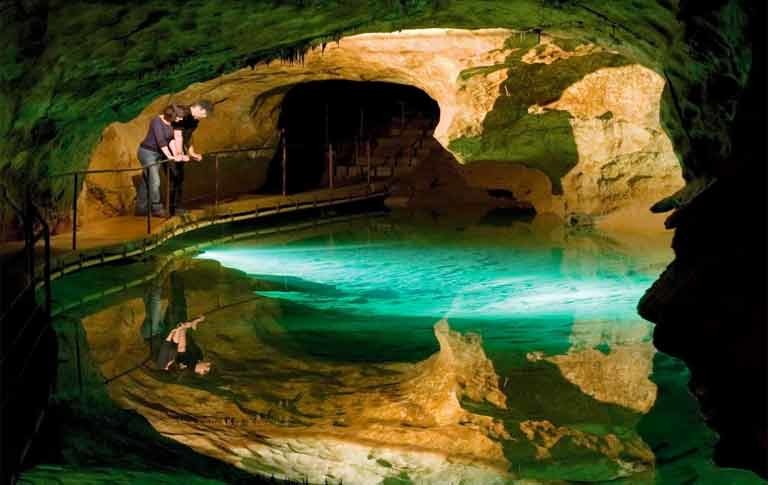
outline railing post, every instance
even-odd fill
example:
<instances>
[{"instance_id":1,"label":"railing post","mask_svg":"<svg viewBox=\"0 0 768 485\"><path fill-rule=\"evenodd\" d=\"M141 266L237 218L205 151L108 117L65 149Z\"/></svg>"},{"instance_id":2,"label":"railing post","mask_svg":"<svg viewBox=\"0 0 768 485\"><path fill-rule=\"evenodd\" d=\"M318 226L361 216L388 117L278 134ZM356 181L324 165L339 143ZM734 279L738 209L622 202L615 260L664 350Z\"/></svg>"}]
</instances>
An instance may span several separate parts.
<instances>
[{"instance_id":1,"label":"railing post","mask_svg":"<svg viewBox=\"0 0 768 485\"><path fill-rule=\"evenodd\" d=\"M29 275L31 284L34 285L35 281L35 264L34 260L35 252L34 248L35 244L34 233L34 225L32 213L31 190L30 186L28 184L25 191L23 211L24 215L23 221L26 241L25 248L27 260L27 271Z\"/></svg>"},{"instance_id":2,"label":"railing post","mask_svg":"<svg viewBox=\"0 0 768 485\"><path fill-rule=\"evenodd\" d=\"M72 249L73 251L77 249L77 220L78 198L78 174L74 173L73 177L74 181L73 186L73 209L72 232Z\"/></svg>"},{"instance_id":3,"label":"railing post","mask_svg":"<svg viewBox=\"0 0 768 485\"><path fill-rule=\"evenodd\" d=\"M149 167L144 169L144 179L147 198L147 234L151 234L151 226L152 204L152 195L150 191L150 179Z\"/></svg>"},{"instance_id":4,"label":"railing post","mask_svg":"<svg viewBox=\"0 0 768 485\"><path fill-rule=\"evenodd\" d=\"M215 216L218 216L218 212L219 190L219 156L218 153L215 157L215 191L214 212Z\"/></svg>"},{"instance_id":5,"label":"railing post","mask_svg":"<svg viewBox=\"0 0 768 485\"><path fill-rule=\"evenodd\" d=\"M287 143L285 132L285 129L281 129L282 135L282 195L285 196L287 195Z\"/></svg>"},{"instance_id":6,"label":"railing post","mask_svg":"<svg viewBox=\"0 0 768 485\"><path fill-rule=\"evenodd\" d=\"M367 182L370 187L371 181L371 157L370 140L366 140L366 146L367 168Z\"/></svg>"},{"instance_id":7,"label":"railing post","mask_svg":"<svg viewBox=\"0 0 768 485\"><path fill-rule=\"evenodd\" d=\"M171 195L171 183L170 162L166 162L164 165L165 169L166 181L166 186L165 203L167 219L171 217L170 197Z\"/></svg>"},{"instance_id":8,"label":"railing post","mask_svg":"<svg viewBox=\"0 0 768 485\"><path fill-rule=\"evenodd\" d=\"M328 155L329 177L329 188L332 189L334 188L334 170L333 151L333 147L330 142L328 145Z\"/></svg>"},{"instance_id":9,"label":"railing post","mask_svg":"<svg viewBox=\"0 0 768 485\"><path fill-rule=\"evenodd\" d=\"M51 279L50 252L50 232L47 226L44 229L44 286L46 306L46 314L50 319L52 308Z\"/></svg>"}]
</instances>

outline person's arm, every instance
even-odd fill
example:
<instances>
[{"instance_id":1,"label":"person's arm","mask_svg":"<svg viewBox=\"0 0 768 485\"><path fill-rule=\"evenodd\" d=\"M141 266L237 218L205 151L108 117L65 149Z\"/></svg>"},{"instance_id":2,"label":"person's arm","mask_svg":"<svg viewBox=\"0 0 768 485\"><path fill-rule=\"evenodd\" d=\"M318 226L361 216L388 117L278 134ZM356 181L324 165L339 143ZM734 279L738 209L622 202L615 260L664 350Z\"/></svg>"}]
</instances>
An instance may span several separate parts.
<instances>
[{"instance_id":1,"label":"person's arm","mask_svg":"<svg viewBox=\"0 0 768 485\"><path fill-rule=\"evenodd\" d=\"M195 150L193 145L190 145L188 149L189 157L198 161L202 160L202 155L197 153Z\"/></svg>"},{"instance_id":2,"label":"person's arm","mask_svg":"<svg viewBox=\"0 0 768 485\"><path fill-rule=\"evenodd\" d=\"M153 134L156 141L160 149L165 156L170 159L175 159L173 154L167 145L160 145L165 138L162 122L159 117L153 120L152 125Z\"/></svg>"},{"instance_id":3,"label":"person's arm","mask_svg":"<svg viewBox=\"0 0 768 485\"><path fill-rule=\"evenodd\" d=\"M153 122L153 133L161 151L169 159L182 161L172 153L168 145L160 145L165 138L164 130L162 126L163 120L162 122L158 116Z\"/></svg>"},{"instance_id":4,"label":"person's arm","mask_svg":"<svg viewBox=\"0 0 768 485\"><path fill-rule=\"evenodd\" d=\"M174 129L174 137L169 145L173 154L174 154L174 159L184 161L189 161L189 157L184 155L183 150L183 144L182 131L179 129Z\"/></svg>"}]
</instances>

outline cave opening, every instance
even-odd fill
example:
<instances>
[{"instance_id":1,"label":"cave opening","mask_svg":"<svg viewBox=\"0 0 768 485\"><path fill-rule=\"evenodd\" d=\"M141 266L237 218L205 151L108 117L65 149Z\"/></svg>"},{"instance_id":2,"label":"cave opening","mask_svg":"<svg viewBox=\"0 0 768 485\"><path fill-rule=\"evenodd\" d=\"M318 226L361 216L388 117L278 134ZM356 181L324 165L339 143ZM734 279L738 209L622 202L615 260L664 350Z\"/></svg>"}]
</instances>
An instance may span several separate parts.
<instances>
[{"instance_id":1,"label":"cave opening","mask_svg":"<svg viewBox=\"0 0 768 485\"><path fill-rule=\"evenodd\" d=\"M432 136L440 115L438 103L421 90L412 86L387 82L333 80L329 81L313 81L295 85L285 94L277 127L285 132L286 140L286 152L288 163L287 190L292 193L329 186L329 146L332 152L335 185L341 185L367 180L370 150L371 179L386 178L408 172L437 149L445 151ZM265 192L279 192L281 188L281 167L282 153L279 149L271 163Z\"/></svg>"}]
</instances>

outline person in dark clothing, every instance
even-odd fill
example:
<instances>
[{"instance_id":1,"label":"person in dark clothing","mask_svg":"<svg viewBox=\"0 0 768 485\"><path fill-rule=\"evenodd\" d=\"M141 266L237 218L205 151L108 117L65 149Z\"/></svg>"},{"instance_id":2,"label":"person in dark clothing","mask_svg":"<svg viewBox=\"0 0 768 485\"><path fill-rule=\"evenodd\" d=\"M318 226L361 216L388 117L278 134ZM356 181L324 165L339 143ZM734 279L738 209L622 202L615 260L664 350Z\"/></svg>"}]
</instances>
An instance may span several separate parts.
<instances>
[{"instance_id":1,"label":"person in dark clothing","mask_svg":"<svg viewBox=\"0 0 768 485\"><path fill-rule=\"evenodd\" d=\"M174 154L183 156L184 161L170 163L169 174L171 181L170 208L171 214L183 214L187 211L181 207L183 192L184 170L184 162L191 160L198 161L202 160L202 155L196 152L192 142L192 134L197 129L200 120L206 118L213 113L213 104L206 100L200 100L189 106L174 105L176 112L176 120L172 125L174 132L174 139L171 143L171 148Z\"/></svg>"},{"instance_id":2,"label":"person in dark clothing","mask_svg":"<svg viewBox=\"0 0 768 485\"><path fill-rule=\"evenodd\" d=\"M203 315L191 321L182 323L172 330L159 347L155 362L158 368L164 370L180 369L179 370L189 369L193 370L196 374L205 375L210 371L211 366L210 362L203 360L203 354L201 349L187 333L190 328L196 330L198 324L204 320Z\"/></svg>"},{"instance_id":3,"label":"person in dark clothing","mask_svg":"<svg viewBox=\"0 0 768 485\"><path fill-rule=\"evenodd\" d=\"M171 105L164 109L162 114L152 119L149 125L148 131L138 150L138 159L144 169L142 182L138 190L135 211L136 216L145 216L150 209L154 216L166 217L166 212L160 200L160 184L159 167L156 163L166 159L183 160L183 155L174 155L169 146L173 138L173 129L171 124L176 120L176 111ZM147 183L149 187L149 193L147 189Z\"/></svg>"},{"instance_id":4,"label":"person in dark clothing","mask_svg":"<svg viewBox=\"0 0 768 485\"><path fill-rule=\"evenodd\" d=\"M187 305L183 277L174 270L170 275L170 290L168 306L164 317L162 310L162 291L164 283L164 279L160 277L154 279L147 289L144 297L145 309L145 318L141 328L141 335L150 348L150 354L149 359L161 370L181 369L190 369L200 375L206 375L210 370L210 362L203 361L203 354L201 349L187 333L190 328L196 330L198 324L204 320L203 315L188 322L187 311Z\"/></svg>"}]
</instances>

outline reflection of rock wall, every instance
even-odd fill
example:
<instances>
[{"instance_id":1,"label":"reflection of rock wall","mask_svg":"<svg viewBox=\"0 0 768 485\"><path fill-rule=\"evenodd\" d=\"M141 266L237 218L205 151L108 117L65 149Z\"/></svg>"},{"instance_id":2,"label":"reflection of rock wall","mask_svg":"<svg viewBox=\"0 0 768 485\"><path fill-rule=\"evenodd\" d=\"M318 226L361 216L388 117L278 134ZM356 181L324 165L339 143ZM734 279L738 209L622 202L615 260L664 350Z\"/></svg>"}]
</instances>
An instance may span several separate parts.
<instances>
[{"instance_id":1,"label":"reflection of rock wall","mask_svg":"<svg viewBox=\"0 0 768 485\"><path fill-rule=\"evenodd\" d=\"M217 281L200 277L195 264L176 275L186 281L186 299L190 316L209 311L220 305L193 335L208 359L214 361L214 371L205 384L193 377L171 375L136 364L144 361L149 350L139 331L146 314L142 299L126 300L83 318L92 356L106 378L134 369L108 385L109 394L119 405L139 411L159 431L199 451L252 471L320 482L331 477L348 482L377 482L391 476L406 476L435 483L458 478L492 484L506 476L506 460L498 440L509 437L500 421L462 409L459 400L470 399L505 408L505 397L498 388L498 377L484 352L479 337L452 332L444 321L434 327L441 351L419 364L336 364L288 355L262 341L262 337L278 333L273 316L279 310L272 300L252 297L250 280L227 270ZM218 296L218 303L207 296L213 292ZM163 308L167 291L163 290Z\"/></svg>"},{"instance_id":2,"label":"reflection of rock wall","mask_svg":"<svg viewBox=\"0 0 768 485\"><path fill-rule=\"evenodd\" d=\"M650 380L655 350L651 342L617 346L604 353L594 348L551 357L545 359L558 366L566 379L576 385L585 393L602 402L618 404L641 413L647 413L656 401L657 386Z\"/></svg>"},{"instance_id":3,"label":"reflection of rock wall","mask_svg":"<svg viewBox=\"0 0 768 485\"><path fill-rule=\"evenodd\" d=\"M122 407L137 410L158 431L199 451L251 471L319 482L330 477L348 482L379 482L389 477L406 477L417 482L439 483L462 480L473 483L494 483L516 478L516 460L547 468L549 458L540 450L543 446L539 430L529 436L524 421L518 430L519 410L510 409L494 365L486 355L480 336L453 331L445 320L433 327L440 351L418 363L349 363L314 359L291 347L277 322L280 308L276 301L252 295L258 283L237 271L221 270L210 261L196 260L177 265L170 285L156 280L154 297L162 297L162 307L167 309L183 287L189 316L205 313L209 316L192 335L207 359L213 362L213 372L205 377L171 374L156 370L146 360L150 346L139 331L145 318L145 302L138 298L122 300L82 319L92 356L104 377L121 376L108 383L108 394ZM568 426L555 429L567 450L553 449L551 457L574 464L600 462L598 476L608 478L647 467L647 450L632 429L617 439ZM510 455L507 445L522 441L524 446Z\"/></svg>"},{"instance_id":4,"label":"reflection of rock wall","mask_svg":"<svg viewBox=\"0 0 768 485\"><path fill-rule=\"evenodd\" d=\"M551 458L551 450L563 441L570 441L578 446L594 450L616 461L619 466L617 476L627 476L631 474L651 467L655 460L652 450L642 440L638 435L629 440L620 438L615 433L608 433L603 436L594 435L566 427L556 425L546 420L528 420L520 423L520 429L528 439L535 444L538 459L544 459Z\"/></svg>"}]
</instances>

